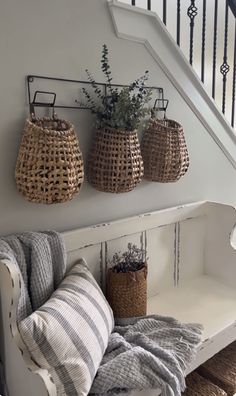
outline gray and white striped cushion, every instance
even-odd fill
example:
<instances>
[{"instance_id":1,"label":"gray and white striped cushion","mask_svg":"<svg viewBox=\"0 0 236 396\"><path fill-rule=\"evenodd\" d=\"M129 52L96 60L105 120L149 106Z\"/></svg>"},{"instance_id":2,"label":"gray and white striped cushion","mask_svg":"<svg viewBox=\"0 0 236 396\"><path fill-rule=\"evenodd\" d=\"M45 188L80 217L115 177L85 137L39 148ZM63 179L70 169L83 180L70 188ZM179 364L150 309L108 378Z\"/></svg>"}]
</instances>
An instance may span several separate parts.
<instances>
[{"instance_id":1,"label":"gray and white striped cushion","mask_svg":"<svg viewBox=\"0 0 236 396\"><path fill-rule=\"evenodd\" d=\"M74 396L78 395L83 396L88 394L94 378L108 343L109 336L114 326L113 314L101 290L82 259L71 269L58 288L46 303L19 324L19 330L24 342L36 363L41 367L47 369L56 385L58 395Z\"/></svg>"}]
</instances>

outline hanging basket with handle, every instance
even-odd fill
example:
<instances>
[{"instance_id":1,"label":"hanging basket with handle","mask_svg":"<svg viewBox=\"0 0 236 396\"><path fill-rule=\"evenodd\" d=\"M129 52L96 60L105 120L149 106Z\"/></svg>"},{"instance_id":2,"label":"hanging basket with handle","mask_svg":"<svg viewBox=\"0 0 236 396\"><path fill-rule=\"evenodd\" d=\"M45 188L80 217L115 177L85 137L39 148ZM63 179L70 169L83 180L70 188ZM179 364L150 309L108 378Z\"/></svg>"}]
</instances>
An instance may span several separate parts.
<instances>
[{"instance_id":1,"label":"hanging basket with handle","mask_svg":"<svg viewBox=\"0 0 236 396\"><path fill-rule=\"evenodd\" d=\"M136 131L130 132L109 128L103 128L96 131L88 160L88 181L93 187L100 191L115 193L121 193L131 191L141 181L143 174L143 163L138 136Z\"/></svg>"},{"instance_id":2,"label":"hanging basket with handle","mask_svg":"<svg viewBox=\"0 0 236 396\"><path fill-rule=\"evenodd\" d=\"M147 128L144 133L142 143L142 153L144 164L144 178L151 181L161 182L163 183L174 182L180 179L187 171L189 167L189 156L182 126L176 121L164 118L163 120L152 118L149 123Z\"/></svg>"},{"instance_id":3,"label":"hanging basket with handle","mask_svg":"<svg viewBox=\"0 0 236 396\"><path fill-rule=\"evenodd\" d=\"M16 183L19 190L25 197L29 201L46 204L61 203L71 200L75 194L79 192L84 178L84 171L82 154L79 146L79 142L75 132L74 126L68 121L59 119L54 116L50 118L37 118L33 113L31 119L27 119L26 122L18 155L15 172Z\"/></svg>"}]
</instances>

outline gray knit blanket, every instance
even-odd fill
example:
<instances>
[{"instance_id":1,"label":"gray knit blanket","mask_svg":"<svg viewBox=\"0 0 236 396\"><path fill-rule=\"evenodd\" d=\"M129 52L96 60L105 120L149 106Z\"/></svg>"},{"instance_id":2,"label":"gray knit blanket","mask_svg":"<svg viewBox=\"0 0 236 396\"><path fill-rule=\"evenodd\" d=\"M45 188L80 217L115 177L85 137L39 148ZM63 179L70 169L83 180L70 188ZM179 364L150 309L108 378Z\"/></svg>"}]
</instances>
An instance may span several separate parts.
<instances>
[{"instance_id":1,"label":"gray knit blanket","mask_svg":"<svg viewBox=\"0 0 236 396\"><path fill-rule=\"evenodd\" d=\"M16 267L20 275L21 281L21 292L17 310L17 322L21 321L46 302L50 297L53 292L58 286L64 276L66 268L66 253L64 243L61 236L57 232L51 231L46 232L27 232L6 237L0 239L0 259L9 259Z\"/></svg>"},{"instance_id":2,"label":"gray knit blanket","mask_svg":"<svg viewBox=\"0 0 236 396\"><path fill-rule=\"evenodd\" d=\"M202 326L198 324L184 324L172 318L159 316L154 315L140 318L123 320L122 325L116 326L113 333L110 337L109 344L92 386L90 394L102 396L109 395L114 395L120 392L129 392L133 390L143 390L152 388L159 388L162 392L162 396L180 396L185 388L185 371L194 357L198 346L201 342Z\"/></svg>"}]
</instances>

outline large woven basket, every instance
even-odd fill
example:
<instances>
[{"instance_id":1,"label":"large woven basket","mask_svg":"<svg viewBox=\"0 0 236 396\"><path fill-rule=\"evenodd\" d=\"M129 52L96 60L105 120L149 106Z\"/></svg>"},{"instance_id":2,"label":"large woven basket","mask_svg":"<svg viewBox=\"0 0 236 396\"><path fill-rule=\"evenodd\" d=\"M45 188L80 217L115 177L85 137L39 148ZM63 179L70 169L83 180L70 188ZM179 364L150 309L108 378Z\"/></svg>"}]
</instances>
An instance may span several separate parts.
<instances>
[{"instance_id":1,"label":"large woven basket","mask_svg":"<svg viewBox=\"0 0 236 396\"><path fill-rule=\"evenodd\" d=\"M144 178L151 181L163 182L164 183L176 181L187 172L189 165L189 157L183 130L182 126L175 121L167 119L162 120L152 119L144 133L142 143L142 153L144 164Z\"/></svg>"},{"instance_id":2,"label":"large woven basket","mask_svg":"<svg viewBox=\"0 0 236 396\"><path fill-rule=\"evenodd\" d=\"M198 370L201 374L201 375L210 380L223 389L224 389L228 396L234 396L236 393L236 342L234 342L214 356L206 362L201 366L200 366Z\"/></svg>"},{"instance_id":3,"label":"large woven basket","mask_svg":"<svg viewBox=\"0 0 236 396\"><path fill-rule=\"evenodd\" d=\"M143 162L138 137L136 131L130 132L107 128L96 130L91 150L89 154L88 163L88 181L93 187L100 191L115 193L121 193L131 191L141 180L143 176Z\"/></svg>"},{"instance_id":4,"label":"large woven basket","mask_svg":"<svg viewBox=\"0 0 236 396\"><path fill-rule=\"evenodd\" d=\"M15 172L15 178L19 191L24 195L27 200L34 202L47 204L60 203L71 200L75 194L79 192L84 178L83 160L78 141L73 125L68 121L51 118L36 118L32 120L27 119L18 155Z\"/></svg>"},{"instance_id":5,"label":"large woven basket","mask_svg":"<svg viewBox=\"0 0 236 396\"><path fill-rule=\"evenodd\" d=\"M147 264L143 264L145 265L139 270L134 272L120 273L113 272L112 268L108 268L107 279L107 285L106 289L108 301L114 313L114 317L119 318L124 318L142 316L146 316L147 306Z\"/></svg>"},{"instance_id":6,"label":"large woven basket","mask_svg":"<svg viewBox=\"0 0 236 396\"><path fill-rule=\"evenodd\" d=\"M186 379L186 384L187 388L183 394L183 396L227 396L227 393L216 385L212 383L208 380L203 377L196 372L193 372L187 376Z\"/></svg>"}]
</instances>

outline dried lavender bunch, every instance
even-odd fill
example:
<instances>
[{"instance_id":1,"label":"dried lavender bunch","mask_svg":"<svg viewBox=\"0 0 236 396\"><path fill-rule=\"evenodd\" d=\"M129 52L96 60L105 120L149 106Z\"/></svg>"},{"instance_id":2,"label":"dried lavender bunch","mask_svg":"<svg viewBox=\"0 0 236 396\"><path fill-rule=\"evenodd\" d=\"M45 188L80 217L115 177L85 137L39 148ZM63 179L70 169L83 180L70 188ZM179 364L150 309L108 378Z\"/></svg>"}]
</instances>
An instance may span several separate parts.
<instances>
[{"instance_id":1,"label":"dried lavender bunch","mask_svg":"<svg viewBox=\"0 0 236 396\"><path fill-rule=\"evenodd\" d=\"M113 272L119 273L122 272L124 273L129 272L135 272L141 269L145 266L145 262L147 261L146 254L146 250L144 249L139 248L134 244L128 243L127 250L127 251L122 254L119 252L120 253L115 253L109 264L112 268Z\"/></svg>"}]
</instances>

